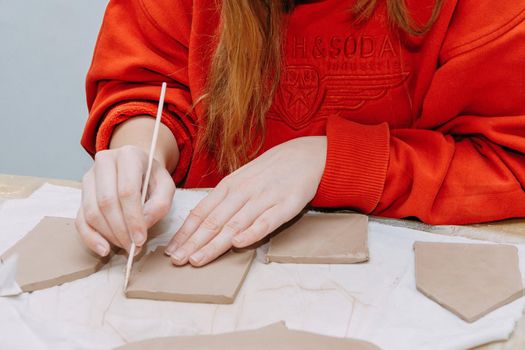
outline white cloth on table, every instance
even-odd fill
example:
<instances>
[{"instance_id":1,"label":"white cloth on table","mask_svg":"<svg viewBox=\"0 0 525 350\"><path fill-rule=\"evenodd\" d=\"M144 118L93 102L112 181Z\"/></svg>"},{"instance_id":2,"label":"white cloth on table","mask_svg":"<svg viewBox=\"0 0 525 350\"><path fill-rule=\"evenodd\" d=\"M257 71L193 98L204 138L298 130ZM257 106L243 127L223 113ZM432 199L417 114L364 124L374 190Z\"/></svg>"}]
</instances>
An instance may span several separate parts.
<instances>
[{"instance_id":1,"label":"white cloth on table","mask_svg":"<svg viewBox=\"0 0 525 350\"><path fill-rule=\"evenodd\" d=\"M264 264L265 246L259 248L257 257L233 305L197 304L129 299L122 295L125 256L115 256L107 266L89 277L59 286L14 297L0 297L0 345L6 349L109 349L127 342L162 336L219 333L260 327L283 319L289 328L310 331L327 335L365 339L385 349L462 349L508 337L525 306L525 298L521 298L493 312L470 325L418 292L415 287L413 241L472 242L466 238L444 236L371 222L369 226L370 261L362 264L344 265ZM80 201L80 190L45 184L28 198L7 200L0 209L0 255L7 250L35 226L45 216L75 217ZM171 213L152 230L160 235L150 242L149 249L166 242L205 193L196 191L177 190ZM525 246L518 245L521 271L525 271Z\"/></svg>"}]
</instances>

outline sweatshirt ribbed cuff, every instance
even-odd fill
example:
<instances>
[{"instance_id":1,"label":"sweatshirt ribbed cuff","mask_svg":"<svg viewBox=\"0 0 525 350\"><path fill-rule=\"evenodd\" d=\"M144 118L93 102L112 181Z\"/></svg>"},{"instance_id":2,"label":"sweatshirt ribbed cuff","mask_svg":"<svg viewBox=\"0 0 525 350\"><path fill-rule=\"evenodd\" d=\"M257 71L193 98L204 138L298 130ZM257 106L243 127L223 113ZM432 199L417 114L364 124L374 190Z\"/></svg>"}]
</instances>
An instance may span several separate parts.
<instances>
[{"instance_id":1,"label":"sweatshirt ribbed cuff","mask_svg":"<svg viewBox=\"0 0 525 350\"><path fill-rule=\"evenodd\" d=\"M327 123L327 156L325 168L318 190L311 204L316 207L328 207L333 208L338 207L351 208L364 213L369 213L378 205L384 186L389 160L389 128L387 123L376 125L365 125L349 121L341 117L331 117Z\"/></svg>"},{"instance_id":2,"label":"sweatshirt ribbed cuff","mask_svg":"<svg viewBox=\"0 0 525 350\"><path fill-rule=\"evenodd\" d=\"M110 109L106 114L98 130L96 138L96 151L104 150L109 148L111 137L115 128L120 124L133 117L141 115L156 116L158 105L148 102L133 101L119 104ZM168 112L164 110L162 115L161 122L169 128L175 137L179 150L179 161L176 168L172 174L174 181L178 184L185 178L190 164L193 151L192 143L185 130L175 118Z\"/></svg>"}]
</instances>

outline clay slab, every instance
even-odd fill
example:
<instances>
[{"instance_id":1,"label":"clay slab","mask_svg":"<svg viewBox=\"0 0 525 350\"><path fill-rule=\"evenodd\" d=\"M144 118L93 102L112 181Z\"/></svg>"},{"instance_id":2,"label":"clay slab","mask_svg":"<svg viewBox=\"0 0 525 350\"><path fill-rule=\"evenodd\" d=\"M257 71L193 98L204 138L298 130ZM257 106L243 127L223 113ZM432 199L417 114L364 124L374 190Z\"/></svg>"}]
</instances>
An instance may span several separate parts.
<instances>
[{"instance_id":1,"label":"clay slab","mask_svg":"<svg viewBox=\"0 0 525 350\"><path fill-rule=\"evenodd\" d=\"M448 243L414 242L415 256L415 269L417 289L431 299L435 301L467 322L473 322L490 312L522 296L523 290L517 248L509 245L487 244L466 244Z\"/></svg>"},{"instance_id":2,"label":"clay slab","mask_svg":"<svg viewBox=\"0 0 525 350\"><path fill-rule=\"evenodd\" d=\"M128 287L126 291L126 297L133 298L187 302L226 304L232 304L250 267L255 255L255 250L240 252L229 252L212 262L202 267L194 267L188 264L181 267L172 265L170 259L164 255L165 247L161 246L136 263L133 269Z\"/></svg>"},{"instance_id":3,"label":"clay slab","mask_svg":"<svg viewBox=\"0 0 525 350\"><path fill-rule=\"evenodd\" d=\"M367 261L369 256L367 240L368 228L368 217L360 214L306 214L297 221L284 228L271 238L267 258L268 262L289 263L309 263L316 264L321 263L336 264L355 263Z\"/></svg>"},{"instance_id":4,"label":"clay slab","mask_svg":"<svg viewBox=\"0 0 525 350\"><path fill-rule=\"evenodd\" d=\"M18 255L18 265L16 275L16 280L22 291L27 292L48 288L88 276L99 270L106 261L90 252L80 238L75 228L74 219L57 217L44 217L31 231L4 254L0 259L4 260L13 255Z\"/></svg>"},{"instance_id":5,"label":"clay slab","mask_svg":"<svg viewBox=\"0 0 525 350\"><path fill-rule=\"evenodd\" d=\"M185 336L175 337L158 338L127 344L116 349L121 350L134 350L147 349L164 350L179 349L206 350L210 349L219 350L316 350L322 349L339 350L378 350L379 348L373 344L363 341L354 339L329 337L307 332L290 330L285 327L282 322L259 329L214 335Z\"/></svg>"}]
</instances>

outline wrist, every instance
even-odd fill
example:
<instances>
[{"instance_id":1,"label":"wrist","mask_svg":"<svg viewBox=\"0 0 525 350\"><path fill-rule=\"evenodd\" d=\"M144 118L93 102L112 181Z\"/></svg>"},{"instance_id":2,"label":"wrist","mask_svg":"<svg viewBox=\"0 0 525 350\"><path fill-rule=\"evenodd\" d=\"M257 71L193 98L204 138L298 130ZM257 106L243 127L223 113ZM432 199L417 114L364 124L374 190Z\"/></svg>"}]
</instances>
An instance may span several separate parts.
<instances>
[{"instance_id":1,"label":"wrist","mask_svg":"<svg viewBox=\"0 0 525 350\"><path fill-rule=\"evenodd\" d=\"M144 115L134 117L127 120L118 125L113 132L109 144L109 149L115 149L123 146L130 145L140 148L146 153L149 153L151 145L151 139L153 134L155 119L150 116ZM177 143L172 133L168 127L161 123L156 148L155 146L154 159L157 161L171 173L175 170L179 159L179 151Z\"/></svg>"}]
</instances>

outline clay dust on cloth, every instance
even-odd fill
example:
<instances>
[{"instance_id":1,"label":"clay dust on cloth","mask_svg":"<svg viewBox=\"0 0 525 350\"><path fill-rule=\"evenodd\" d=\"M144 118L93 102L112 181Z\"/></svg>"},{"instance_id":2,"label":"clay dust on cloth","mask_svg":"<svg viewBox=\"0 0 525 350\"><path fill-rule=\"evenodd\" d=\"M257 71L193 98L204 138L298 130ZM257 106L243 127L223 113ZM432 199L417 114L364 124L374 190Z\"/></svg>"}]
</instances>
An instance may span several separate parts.
<instances>
[{"instance_id":1,"label":"clay dust on cloth","mask_svg":"<svg viewBox=\"0 0 525 350\"><path fill-rule=\"evenodd\" d=\"M256 328L284 320L289 328L340 337L351 337L367 340L385 349L462 349L505 338L510 335L525 306L525 298L521 298L492 312L474 323L468 324L418 292L415 285L413 245L414 241L473 242L466 238L437 235L375 222L369 222L370 259L368 263L344 265L264 264L266 245L259 248L257 257L233 305L198 304L131 299L126 299L122 291L126 256L116 256L100 271L86 278L48 289L7 297L0 297L0 348L9 349L109 349L125 343L154 337L219 333ZM45 216L75 217L80 203L80 190L45 184L28 198L7 200L0 209L0 255L7 250L26 234ZM177 190L171 213L151 230L158 236L149 242L148 250L153 250L157 245L165 244L205 193L196 191ZM521 271L525 271L525 246L518 245Z\"/></svg>"}]
</instances>

